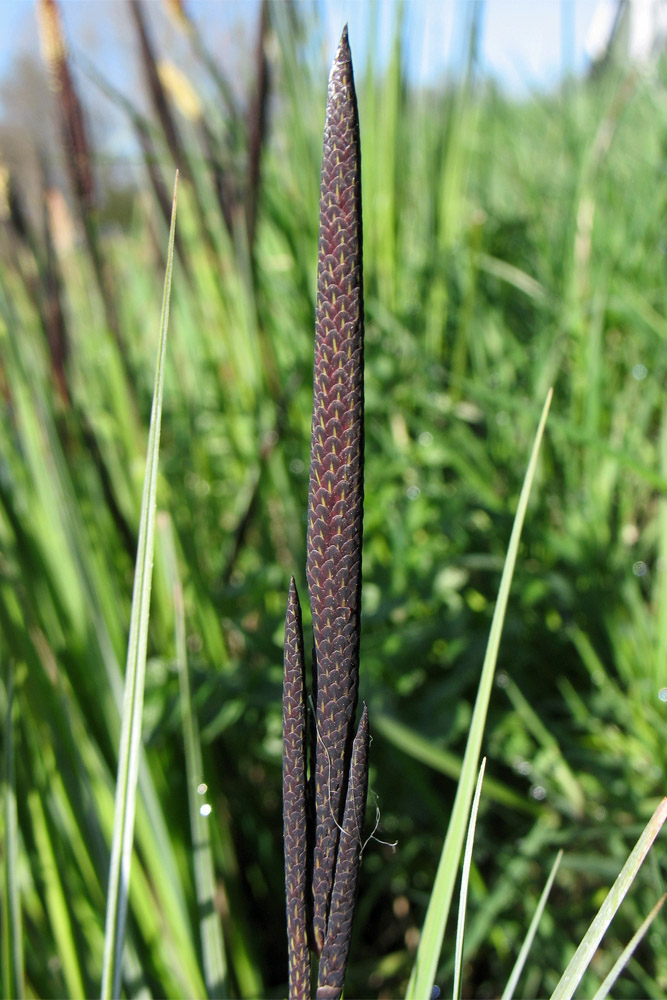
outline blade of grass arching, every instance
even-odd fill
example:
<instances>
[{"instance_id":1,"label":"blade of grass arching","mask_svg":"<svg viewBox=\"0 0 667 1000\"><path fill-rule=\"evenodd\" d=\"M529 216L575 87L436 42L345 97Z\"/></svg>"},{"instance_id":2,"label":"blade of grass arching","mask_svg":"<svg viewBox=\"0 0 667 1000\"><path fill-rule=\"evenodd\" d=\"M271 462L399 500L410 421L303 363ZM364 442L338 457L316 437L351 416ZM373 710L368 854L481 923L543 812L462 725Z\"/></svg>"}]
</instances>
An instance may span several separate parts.
<instances>
[{"instance_id":1,"label":"blade of grass arching","mask_svg":"<svg viewBox=\"0 0 667 1000\"><path fill-rule=\"evenodd\" d=\"M12 719L14 699L14 664L10 662L7 672L6 694L7 698L4 745L4 811L5 835L2 926L2 981L3 997L23 998L24 993L24 968L22 938L20 898L18 884L18 831L14 758L13 725Z\"/></svg>"},{"instance_id":2,"label":"blade of grass arching","mask_svg":"<svg viewBox=\"0 0 667 1000\"><path fill-rule=\"evenodd\" d=\"M403 753L443 774L456 780L460 777L462 766L461 757L441 747L434 745L433 740L428 739L392 717L382 714L374 715L373 722L374 732L378 732ZM538 804L530 801L499 781L487 777L485 785L486 796L492 801L532 816L538 816L540 811Z\"/></svg>"},{"instance_id":3,"label":"blade of grass arching","mask_svg":"<svg viewBox=\"0 0 667 1000\"><path fill-rule=\"evenodd\" d=\"M480 768L471 809L467 835L462 869L455 952L453 995L454 1000L458 1000L461 996L463 951L467 898L473 847L479 805L487 758L483 758Z\"/></svg>"},{"instance_id":4,"label":"blade of grass arching","mask_svg":"<svg viewBox=\"0 0 667 1000\"><path fill-rule=\"evenodd\" d=\"M454 804L416 957L406 995L407 1000L426 1000L430 995L440 954L465 834L465 827L472 797L482 738L493 680L506 608L522 529L552 395L550 388L542 413L521 492L504 566L468 738Z\"/></svg>"},{"instance_id":5,"label":"blade of grass arching","mask_svg":"<svg viewBox=\"0 0 667 1000\"><path fill-rule=\"evenodd\" d=\"M575 816L583 816L585 805L585 792L566 761L558 742L541 720L539 715L527 700L511 678L507 676L504 689L526 731L532 734L540 746L548 752L550 769L553 775Z\"/></svg>"},{"instance_id":6,"label":"blade of grass arching","mask_svg":"<svg viewBox=\"0 0 667 1000\"><path fill-rule=\"evenodd\" d=\"M106 999L120 994L123 943L128 901L130 865L133 841L135 805L141 743L141 731L155 526L157 479L167 332L173 263L178 175L177 171L175 185L160 325L160 337L148 445L147 465L143 492L134 587L132 601L116 793L114 832L112 841L101 996Z\"/></svg>"},{"instance_id":7,"label":"blade of grass arching","mask_svg":"<svg viewBox=\"0 0 667 1000\"><path fill-rule=\"evenodd\" d=\"M209 998L228 996L226 962L221 921L215 905L216 890L210 832L210 809L202 795L206 787L203 783L203 768L197 719L192 706L188 671L183 591L178 571L172 524L167 512L158 516L158 525L162 543L166 572L172 591L174 608L176 661L178 669L188 791L188 800L194 858L194 872L206 988Z\"/></svg>"},{"instance_id":8,"label":"blade of grass arching","mask_svg":"<svg viewBox=\"0 0 667 1000\"><path fill-rule=\"evenodd\" d=\"M624 949L594 996L592 1000L604 1000L611 989L638 945L647 932L653 921L660 911L667 897L664 893L651 910Z\"/></svg>"},{"instance_id":9,"label":"blade of grass arching","mask_svg":"<svg viewBox=\"0 0 667 1000\"><path fill-rule=\"evenodd\" d=\"M658 512L657 525L658 529L654 593L656 630L657 632L653 673L653 691L664 685L664 666L667 661L667 497L663 494L658 501ZM661 474L667 482L667 403L663 407L659 440L659 457Z\"/></svg>"},{"instance_id":10,"label":"blade of grass arching","mask_svg":"<svg viewBox=\"0 0 667 1000\"><path fill-rule=\"evenodd\" d=\"M27 795L27 802L32 824L32 830L39 859L39 869L45 892L45 904L54 936L54 942L67 994L72 997L83 997L87 994L84 988L82 971L79 962L79 952L73 930L67 898L54 852L54 847L51 834L40 796L34 789Z\"/></svg>"},{"instance_id":11,"label":"blade of grass arching","mask_svg":"<svg viewBox=\"0 0 667 1000\"><path fill-rule=\"evenodd\" d=\"M644 829L626 862L579 945L555 989L551 996L551 1000L570 1000L583 976L600 942L632 883L650 848L667 818L667 796L660 803Z\"/></svg>"},{"instance_id":12,"label":"blade of grass arching","mask_svg":"<svg viewBox=\"0 0 667 1000\"><path fill-rule=\"evenodd\" d=\"M533 941L559 866L563 856L563 851L559 850L547 881L537 906L509 979L500 1000L512 1000L515 989L522 972Z\"/></svg>"}]
</instances>

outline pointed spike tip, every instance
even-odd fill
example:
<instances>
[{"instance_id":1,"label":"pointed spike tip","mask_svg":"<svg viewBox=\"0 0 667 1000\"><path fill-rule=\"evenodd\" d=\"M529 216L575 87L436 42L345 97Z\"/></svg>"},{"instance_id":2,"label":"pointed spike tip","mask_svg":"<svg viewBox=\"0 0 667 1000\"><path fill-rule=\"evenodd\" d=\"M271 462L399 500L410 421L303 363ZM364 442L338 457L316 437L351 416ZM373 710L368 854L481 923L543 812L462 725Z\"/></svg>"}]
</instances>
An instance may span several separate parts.
<instances>
[{"instance_id":1,"label":"pointed spike tip","mask_svg":"<svg viewBox=\"0 0 667 1000\"><path fill-rule=\"evenodd\" d=\"M350 58L350 52L348 30L347 22L343 28L335 61L338 62L348 61Z\"/></svg>"}]
</instances>

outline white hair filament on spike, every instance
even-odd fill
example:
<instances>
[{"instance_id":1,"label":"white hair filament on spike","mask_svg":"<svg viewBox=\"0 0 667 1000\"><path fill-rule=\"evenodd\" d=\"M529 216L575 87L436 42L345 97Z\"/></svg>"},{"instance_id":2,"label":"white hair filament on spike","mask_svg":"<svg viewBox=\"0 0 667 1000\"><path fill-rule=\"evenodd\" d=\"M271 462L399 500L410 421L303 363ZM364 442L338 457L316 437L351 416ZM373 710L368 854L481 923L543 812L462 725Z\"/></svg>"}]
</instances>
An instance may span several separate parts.
<instances>
[{"instance_id":1,"label":"white hair filament on spike","mask_svg":"<svg viewBox=\"0 0 667 1000\"><path fill-rule=\"evenodd\" d=\"M343 827L339 823L333 811L331 804L331 775L332 765L329 751L320 734L315 710L313 702L312 695L308 695L308 700L313 717L316 736L326 755L328 767L328 800L331 816L336 826L340 833L344 833Z\"/></svg>"},{"instance_id":2,"label":"white hair filament on spike","mask_svg":"<svg viewBox=\"0 0 667 1000\"><path fill-rule=\"evenodd\" d=\"M360 861L368 844L373 841L380 845L389 847L395 852L399 841L387 842L375 836L380 824L381 814L376 793L369 787L369 791L375 800L375 809L376 813L375 824L370 835L361 843L361 828L358 829L358 838L361 844L360 850ZM320 734L313 702L312 695L308 695L308 701L313 717L316 736L326 755L328 767L328 796L329 806L332 818L337 828L341 834L346 833L334 814L331 805L331 772L332 766L329 751Z\"/></svg>"}]
</instances>

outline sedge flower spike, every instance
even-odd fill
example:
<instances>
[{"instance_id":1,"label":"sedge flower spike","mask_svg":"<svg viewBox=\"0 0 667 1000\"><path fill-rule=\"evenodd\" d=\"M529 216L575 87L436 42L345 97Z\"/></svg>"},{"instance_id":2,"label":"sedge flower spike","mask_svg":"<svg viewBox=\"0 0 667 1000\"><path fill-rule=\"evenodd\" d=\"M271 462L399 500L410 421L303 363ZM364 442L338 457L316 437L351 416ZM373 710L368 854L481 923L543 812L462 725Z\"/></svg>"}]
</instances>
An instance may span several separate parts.
<instances>
[{"instance_id":1,"label":"sedge flower spike","mask_svg":"<svg viewBox=\"0 0 667 1000\"><path fill-rule=\"evenodd\" d=\"M324 133L321 183L306 576L313 624L313 718L307 718L299 601L292 581L286 618L283 708L283 785L285 860L291 1000L300 1000L309 996L309 968L305 940L320 958L317 996L323 1000L335 1000L342 992L356 893L368 780L368 714L365 708L355 737L359 663L363 497L363 301L360 146L357 106L346 27L343 33L329 77ZM305 760L310 752L310 781Z\"/></svg>"}]
</instances>

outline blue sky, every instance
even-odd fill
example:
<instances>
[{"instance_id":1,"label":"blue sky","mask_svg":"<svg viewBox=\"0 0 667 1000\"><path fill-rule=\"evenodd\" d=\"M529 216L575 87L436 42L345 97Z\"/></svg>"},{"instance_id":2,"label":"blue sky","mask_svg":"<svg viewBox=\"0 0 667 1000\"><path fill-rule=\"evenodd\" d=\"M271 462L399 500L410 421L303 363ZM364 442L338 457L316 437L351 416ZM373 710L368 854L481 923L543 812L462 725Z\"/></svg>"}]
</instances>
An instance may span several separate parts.
<instances>
[{"instance_id":1,"label":"blue sky","mask_svg":"<svg viewBox=\"0 0 667 1000\"><path fill-rule=\"evenodd\" d=\"M536 88L544 89L557 83L564 65L580 71L586 66L585 41L598 0L486 0L483 9L480 61L484 70L497 78L507 90L519 94ZM415 81L434 81L454 64L466 5L478 0L408 0L406 6L407 68ZM121 54L122 40L118 27L124 18L124 0L61 0L68 35L74 44L103 65L106 73L126 75ZM318 0L332 51L343 24L347 20L356 60L364 59L366 46L375 45L380 62L387 50L397 7L395 0ZM259 0L189 0L187 7L213 45L231 33L252 35ZM20 52L36 50L34 0L0 0L0 78L10 72L13 60ZM161 0L149 0L151 4L163 11Z\"/></svg>"}]
</instances>

